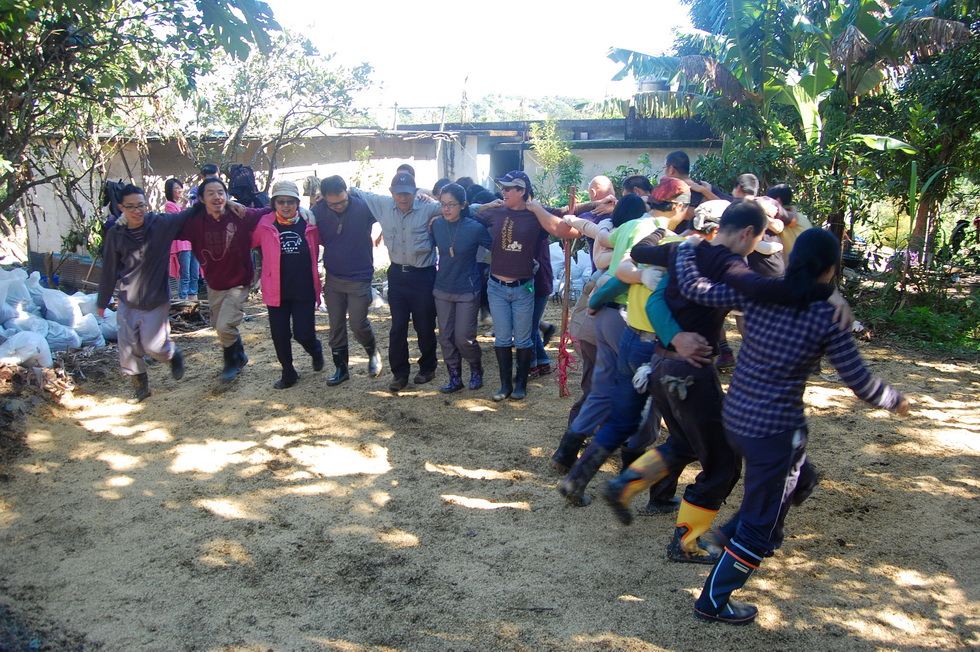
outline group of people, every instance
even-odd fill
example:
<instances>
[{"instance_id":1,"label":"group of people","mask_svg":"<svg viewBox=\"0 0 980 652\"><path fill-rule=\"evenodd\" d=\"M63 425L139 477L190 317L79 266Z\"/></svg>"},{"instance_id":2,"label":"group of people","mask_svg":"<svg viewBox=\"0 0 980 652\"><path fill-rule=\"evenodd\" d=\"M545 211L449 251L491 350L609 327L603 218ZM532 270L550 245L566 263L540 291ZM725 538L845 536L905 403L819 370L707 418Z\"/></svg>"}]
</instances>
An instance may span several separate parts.
<instances>
[{"instance_id":1,"label":"group of people","mask_svg":"<svg viewBox=\"0 0 980 652\"><path fill-rule=\"evenodd\" d=\"M254 273L251 249L262 250L261 289L282 374L274 387L285 390L300 380L291 355L294 338L310 356L315 372L326 364L313 317L321 299L327 306L333 373L325 382L335 386L350 379L348 326L368 356L368 375L380 376L383 365L368 313L374 275L372 225L378 222L392 262L386 273L391 320L388 354L392 393L407 388L412 370L408 341L411 321L420 353L414 384L426 384L437 376L437 340L448 372L444 393L483 387L482 351L475 337L484 296L490 310L500 385L492 400L525 399L531 373L545 373L544 338L553 333L540 320L551 290L549 239L587 237L595 271L571 317L582 363L582 395L573 406L551 465L566 474L557 489L575 507L590 504L585 489L602 464L621 447L623 472L601 492L621 523L632 522L631 498L650 488L646 513L678 513L667 556L672 560L714 566L694 609L697 617L741 625L754 619L758 611L729 597L781 543L786 510L813 492L818 476L804 454L807 434L802 397L808 375L825 352L860 399L902 414L909 412L908 399L866 372L849 332L849 310L831 283L839 265L840 244L830 232L814 228L794 209L791 189L779 184L760 197L757 178L741 174L731 194L690 178L690 161L683 151L668 155L664 175L656 185L642 175L625 179L620 199L608 177L595 177L589 187L590 201L574 210L542 206L526 173L516 170L496 179L497 196L465 179L440 181L431 193L419 192L411 167L399 168L386 196L349 188L339 175L323 179L311 211L301 208L298 187L287 180L272 185L272 207L248 209L229 200L225 183L215 175L202 179L190 208L159 214L148 211L143 190L129 185L123 192L123 218L107 231L97 308L103 311L118 292L120 365L133 380L136 401L150 395L143 355L169 362L174 379L183 375L183 357L169 336L166 260L173 240L186 241L207 282L211 320L224 351L223 382L234 379L248 361L238 328ZM726 399L717 371L735 360L725 360L724 322L729 311L737 310L743 342ZM745 496L735 519L712 529L713 519L741 476L744 464ZM680 500L674 496L682 470L696 460L702 469ZM664 422L667 439L653 449ZM318 273L321 246L325 279Z\"/></svg>"}]
</instances>

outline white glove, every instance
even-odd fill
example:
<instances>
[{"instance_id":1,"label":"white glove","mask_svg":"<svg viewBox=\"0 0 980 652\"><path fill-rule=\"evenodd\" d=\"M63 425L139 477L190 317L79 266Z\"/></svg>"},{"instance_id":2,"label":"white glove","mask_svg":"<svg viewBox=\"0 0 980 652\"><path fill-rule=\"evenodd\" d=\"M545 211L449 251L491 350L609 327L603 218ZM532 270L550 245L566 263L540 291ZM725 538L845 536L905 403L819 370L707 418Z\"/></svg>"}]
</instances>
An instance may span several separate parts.
<instances>
[{"instance_id":1,"label":"white glove","mask_svg":"<svg viewBox=\"0 0 980 652\"><path fill-rule=\"evenodd\" d=\"M303 218L305 222L311 226L315 226L316 222L314 214L308 209L304 207L299 207L299 215Z\"/></svg>"},{"instance_id":2,"label":"white glove","mask_svg":"<svg viewBox=\"0 0 980 652\"><path fill-rule=\"evenodd\" d=\"M651 267L646 267L641 270L641 278L643 283L649 290L654 291L656 290L666 272L666 268L658 266L649 266Z\"/></svg>"},{"instance_id":3,"label":"white glove","mask_svg":"<svg viewBox=\"0 0 980 652\"><path fill-rule=\"evenodd\" d=\"M652 371L652 367L647 362L639 367L633 377L632 382L633 386L639 394L643 394L647 393L648 379Z\"/></svg>"}]
</instances>

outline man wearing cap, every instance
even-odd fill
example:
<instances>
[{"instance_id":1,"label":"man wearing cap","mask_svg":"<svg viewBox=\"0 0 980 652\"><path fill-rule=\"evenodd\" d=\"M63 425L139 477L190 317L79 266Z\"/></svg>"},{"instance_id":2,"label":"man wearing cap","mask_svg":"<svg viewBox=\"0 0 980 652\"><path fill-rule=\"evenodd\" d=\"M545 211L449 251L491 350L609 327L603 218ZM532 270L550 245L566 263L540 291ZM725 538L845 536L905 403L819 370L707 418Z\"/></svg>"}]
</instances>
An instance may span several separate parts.
<instances>
[{"instance_id":1,"label":"man wearing cap","mask_svg":"<svg viewBox=\"0 0 980 652\"><path fill-rule=\"evenodd\" d=\"M348 194L346 182L339 176L331 176L321 181L321 199L313 208L324 250L323 261L326 274L323 292L330 323L329 342L336 372L326 380L327 385L336 386L349 379L349 345L347 327L348 322L354 337L364 348L369 358L368 372L371 377L378 377L382 370L382 363L368 313L372 298L372 284L374 274L372 229L375 219L365 200Z\"/></svg>"},{"instance_id":2,"label":"man wearing cap","mask_svg":"<svg viewBox=\"0 0 980 652\"><path fill-rule=\"evenodd\" d=\"M411 319L415 330L420 352L419 371L414 378L414 384L424 384L434 379L437 366L436 311L433 293L436 273L436 256L434 243L429 228L430 220L441 213L441 205L437 202L422 203L416 196L417 186L413 176L404 172L398 172L390 185L390 197L353 189L349 190L350 195L363 199L379 224L391 259L391 264L388 270L388 298L392 321L389 337L389 366L394 377L389 387L390 391L398 392L407 386L411 368L408 343L408 326Z\"/></svg>"}]
</instances>

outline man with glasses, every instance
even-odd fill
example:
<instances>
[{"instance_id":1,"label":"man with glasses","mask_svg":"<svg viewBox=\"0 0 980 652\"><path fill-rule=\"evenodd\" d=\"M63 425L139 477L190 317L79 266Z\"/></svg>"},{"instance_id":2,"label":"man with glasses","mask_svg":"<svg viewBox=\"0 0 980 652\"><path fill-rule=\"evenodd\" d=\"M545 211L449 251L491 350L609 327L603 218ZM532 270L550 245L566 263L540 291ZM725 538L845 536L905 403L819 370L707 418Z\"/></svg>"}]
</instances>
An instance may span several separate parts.
<instances>
[{"instance_id":1,"label":"man with glasses","mask_svg":"<svg viewBox=\"0 0 980 652\"><path fill-rule=\"evenodd\" d=\"M326 380L327 385L336 386L349 379L349 350L347 326L348 320L354 337L364 348L369 358L368 372L371 377L378 377L382 370L382 363L368 313L372 298L371 284L374 276L372 228L375 218L364 199L348 195L346 182L339 176L331 176L321 181L321 199L313 208L324 249L323 262L326 275L323 294L330 325L329 343L336 372Z\"/></svg>"},{"instance_id":2,"label":"man with glasses","mask_svg":"<svg viewBox=\"0 0 980 652\"><path fill-rule=\"evenodd\" d=\"M122 191L121 207L124 217L107 230L103 250L103 263L97 298L97 315L102 320L118 281L118 339L120 366L123 374L131 378L134 388L133 401L140 402L150 395L144 354L170 363L172 377L179 380L184 374L183 356L170 337L169 313L170 299L168 272L171 242L194 212L193 208L174 214L148 213L143 189L128 184Z\"/></svg>"},{"instance_id":3,"label":"man with glasses","mask_svg":"<svg viewBox=\"0 0 980 652\"><path fill-rule=\"evenodd\" d=\"M436 310L433 294L436 272L436 256L434 243L429 228L429 221L442 212L439 202L423 202L416 198L417 185L413 176L405 172L398 172L390 185L390 196L379 195L354 189L349 190L351 196L363 199L380 225L392 261L388 271L388 299L392 319L389 337L389 366L394 377L388 389L397 393L407 386L411 368L408 343L408 327L411 320L415 330L420 352L419 371L414 378L414 384L424 384L434 379L437 367Z\"/></svg>"}]
</instances>

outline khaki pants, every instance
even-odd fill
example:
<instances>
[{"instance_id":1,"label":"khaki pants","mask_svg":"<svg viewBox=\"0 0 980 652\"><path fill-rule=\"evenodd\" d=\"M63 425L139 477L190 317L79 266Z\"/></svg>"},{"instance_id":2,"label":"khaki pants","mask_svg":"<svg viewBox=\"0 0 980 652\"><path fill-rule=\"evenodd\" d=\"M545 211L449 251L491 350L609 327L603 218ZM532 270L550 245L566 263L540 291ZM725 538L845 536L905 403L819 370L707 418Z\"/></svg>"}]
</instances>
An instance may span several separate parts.
<instances>
[{"instance_id":1,"label":"khaki pants","mask_svg":"<svg viewBox=\"0 0 980 652\"><path fill-rule=\"evenodd\" d=\"M210 326L216 330L220 342L223 347L228 347L235 343L240 336L238 327L244 316L244 308L250 289L246 286L237 286L226 290L216 290L208 287L208 296L210 311Z\"/></svg>"}]
</instances>

